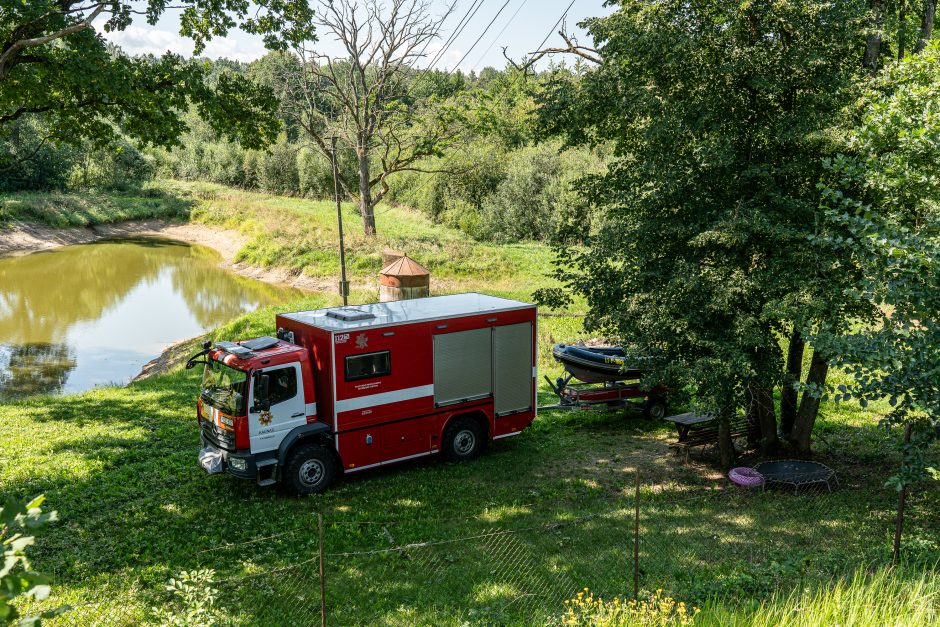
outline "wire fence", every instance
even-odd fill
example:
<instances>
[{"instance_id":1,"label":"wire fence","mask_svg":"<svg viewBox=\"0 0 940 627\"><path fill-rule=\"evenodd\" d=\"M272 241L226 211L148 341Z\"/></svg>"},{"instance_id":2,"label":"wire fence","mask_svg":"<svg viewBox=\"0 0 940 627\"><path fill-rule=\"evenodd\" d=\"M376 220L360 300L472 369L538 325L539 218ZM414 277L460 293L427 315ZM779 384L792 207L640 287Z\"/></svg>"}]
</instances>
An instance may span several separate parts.
<instances>
[{"instance_id":1,"label":"wire fence","mask_svg":"<svg viewBox=\"0 0 940 627\"><path fill-rule=\"evenodd\" d=\"M466 517L413 520L364 521L310 512L309 520L290 530L192 553L173 563L186 565L187 574L144 563L76 591L72 580L68 612L48 622L53 625L142 625L149 624L210 625L379 625L552 624L564 614L564 602L588 588L595 596L629 598L660 589L693 605L711 598L765 598L772 593L828 580L854 570L891 564L895 525L894 494L849 486L833 491L744 490L729 485L712 490L646 484L626 485L599 506L592 500L589 512L572 516L572 508L519 506L508 512ZM929 564L939 559L937 498L914 495L907 513L903 558Z\"/></svg>"}]
</instances>

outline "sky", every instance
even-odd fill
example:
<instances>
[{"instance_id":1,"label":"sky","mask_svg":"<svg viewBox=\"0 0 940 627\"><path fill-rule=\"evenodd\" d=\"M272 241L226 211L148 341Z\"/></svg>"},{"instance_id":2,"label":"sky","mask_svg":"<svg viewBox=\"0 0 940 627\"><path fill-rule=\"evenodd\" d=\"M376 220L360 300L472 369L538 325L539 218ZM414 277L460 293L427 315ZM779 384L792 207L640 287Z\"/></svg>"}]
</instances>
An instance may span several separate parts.
<instances>
[{"instance_id":1,"label":"sky","mask_svg":"<svg viewBox=\"0 0 940 627\"><path fill-rule=\"evenodd\" d=\"M565 20L567 31L577 36L580 44L591 45L590 37L575 25L586 17L610 14L612 9L603 7L603 0L559 0L483 0L461 33L449 46L434 68L450 70L456 66L465 72L489 66L503 68L506 63L501 46L507 46L507 54L515 61L538 47L551 32L546 46L561 46L563 42L552 27L570 5ZM156 25L150 26L141 18L123 31L102 34L132 55L149 53L158 55L168 51L187 56L192 56L193 43L179 35L179 10L168 10ZM213 39L201 55L213 59L221 57L247 62L260 58L266 51L260 38L234 29L227 37ZM473 4L473 0L457 0L457 6L445 23L442 40L428 46L426 62L417 64L422 68L435 56ZM327 54L334 55L340 53L340 46L322 32L316 48ZM437 15L444 12L445 0L434 0Z\"/></svg>"}]
</instances>

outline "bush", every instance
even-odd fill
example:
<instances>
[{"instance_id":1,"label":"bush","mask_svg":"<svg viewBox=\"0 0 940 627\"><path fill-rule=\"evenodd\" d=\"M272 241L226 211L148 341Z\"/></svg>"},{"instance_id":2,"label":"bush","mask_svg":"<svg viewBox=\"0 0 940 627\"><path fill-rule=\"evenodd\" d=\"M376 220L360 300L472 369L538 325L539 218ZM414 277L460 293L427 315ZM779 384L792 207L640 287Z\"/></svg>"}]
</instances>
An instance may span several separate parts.
<instances>
[{"instance_id":1,"label":"bush","mask_svg":"<svg viewBox=\"0 0 940 627\"><path fill-rule=\"evenodd\" d=\"M86 148L73 165L69 177L69 188L75 188L124 191L140 187L145 182L152 179L155 171L155 158L144 155L132 144L124 139L104 148Z\"/></svg>"},{"instance_id":2,"label":"bush","mask_svg":"<svg viewBox=\"0 0 940 627\"><path fill-rule=\"evenodd\" d=\"M9 498L0 509L0 540L3 546L4 565L0 573L0 625L10 625L16 623L22 625L31 624L38 625L41 618L51 618L65 612L68 607L62 607L29 617L21 617L16 602L24 597L39 600L46 600L50 593L50 578L32 570L26 554L26 549L33 544L34 538L26 533L41 529L56 520L56 512L43 513L40 509L45 497L39 496L29 502Z\"/></svg>"},{"instance_id":3,"label":"bush","mask_svg":"<svg viewBox=\"0 0 940 627\"><path fill-rule=\"evenodd\" d=\"M300 192L297 158L298 149L296 145L289 144L283 135L276 144L270 147L268 152L260 154L258 162L257 177L258 186L262 191L278 194L295 195Z\"/></svg>"}]
</instances>

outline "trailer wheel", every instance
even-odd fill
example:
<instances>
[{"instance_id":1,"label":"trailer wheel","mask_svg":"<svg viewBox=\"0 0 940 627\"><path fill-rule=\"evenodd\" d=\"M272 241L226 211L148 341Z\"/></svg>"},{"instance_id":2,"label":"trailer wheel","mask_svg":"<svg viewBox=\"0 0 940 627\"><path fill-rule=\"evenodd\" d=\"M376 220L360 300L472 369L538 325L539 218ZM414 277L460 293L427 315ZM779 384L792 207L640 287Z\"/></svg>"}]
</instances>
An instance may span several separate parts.
<instances>
[{"instance_id":1,"label":"trailer wheel","mask_svg":"<svg viewBox=\"0 0 940 627\"><path fill-rule=\"evenodd\" d=\"M451 421L446 428L443 435L442 452L446 458L452 461L461 461L475 459L481 455L486 445L486 433L479 421L468 416L458 416Z\"/></svg>"},{"instance_id":2,"label":"trailer wheel","mask_svg":"<svg viewBox=\"0 0 940 627\"><path fill-rule=\"evenodd\" d=\"M323 446L316 444L305 444L297 447L291 452L283 469L282 482L284 489L299 496L324 492L335 479L337 474L335 460L333 454Z\"/></svg>"},{"instance_id":3,"label":"trailer wheel","mask_svg":"<svg viewBox=\"0 0 940 627\"><path fill-rule=\"evenodd\" d=\"M659 420L665 418L667 411L667 407L665 399L661 397L650 397L643 403L643 414L645 418Z\"/></svg>"}]
</instances>

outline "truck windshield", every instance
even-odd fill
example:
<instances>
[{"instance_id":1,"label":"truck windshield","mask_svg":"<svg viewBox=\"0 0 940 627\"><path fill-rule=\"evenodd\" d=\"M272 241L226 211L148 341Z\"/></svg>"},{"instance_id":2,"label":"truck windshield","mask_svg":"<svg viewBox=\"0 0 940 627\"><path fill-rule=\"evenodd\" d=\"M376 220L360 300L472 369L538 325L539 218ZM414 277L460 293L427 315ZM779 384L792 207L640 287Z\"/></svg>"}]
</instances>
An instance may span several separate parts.
<instances>
[{"instance_id":1,"label":"truck windshield","mask_svg":"<svg viewBox=\"0 0 940 627\"><path fill-rule=\"evenodd\" d=\"M233 416L239 416L244 414L247 391L247 373L230 367L217 361L210 359L205 367L202 383L201 398L211 406Z\"/></svg>"}]
</instances>

